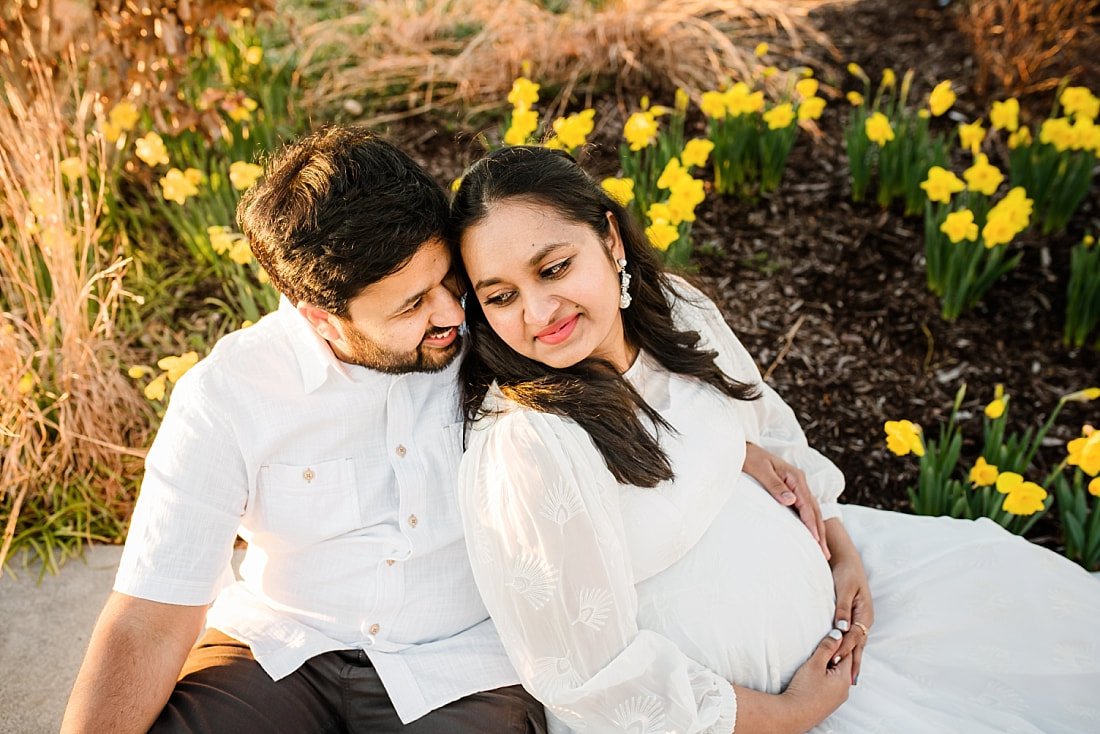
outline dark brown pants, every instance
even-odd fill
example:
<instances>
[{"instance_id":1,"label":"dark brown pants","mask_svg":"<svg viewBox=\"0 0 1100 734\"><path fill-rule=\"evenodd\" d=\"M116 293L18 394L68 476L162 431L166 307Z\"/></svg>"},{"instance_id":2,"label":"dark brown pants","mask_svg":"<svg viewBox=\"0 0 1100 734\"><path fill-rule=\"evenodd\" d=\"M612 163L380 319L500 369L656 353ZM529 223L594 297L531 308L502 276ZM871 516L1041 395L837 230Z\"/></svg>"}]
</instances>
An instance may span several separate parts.
<instances>
[{"instance_id":1,"label":"dark brown pants","mask_svg":"<svg viewBox=\"0 0 1100 734\"><path fill-rule=\"evenodd\" d=\"M298 734L399 734L545 734L546 726L542 706L518 685L474 694L433 711L405 726L401 723L380 680L364 652L354 650L325 653L308 660L297 672L274 682L255 661L248 646L214 629L205 633L189 655L174 691L151 731L160 734L193 734L202 733L250 734L254 732Z\"/></svg>"}]
</instances>

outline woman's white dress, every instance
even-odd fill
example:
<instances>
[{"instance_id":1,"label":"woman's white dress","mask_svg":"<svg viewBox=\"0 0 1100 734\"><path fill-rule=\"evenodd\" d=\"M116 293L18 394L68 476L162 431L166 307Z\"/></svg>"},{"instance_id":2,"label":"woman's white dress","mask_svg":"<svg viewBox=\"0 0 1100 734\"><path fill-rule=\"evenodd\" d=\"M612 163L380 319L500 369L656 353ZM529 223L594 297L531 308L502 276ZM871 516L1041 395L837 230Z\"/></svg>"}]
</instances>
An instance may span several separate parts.
<instances>
[{"instance_id":1,"label":"woman's white dress","mask_svg":"<svg viewBox=\"0 0 1100 734\"><path fill-rule=\"evenodd\" d=\"M857 685L841 708L812 731L816 733L1100 733L1100 582L1066 559L1005 532L993 523L913 516L836 503L844 482L837 468L808 446L793 412L769 387L757 402L736 402L693 380L669 374L643 353L626 376L676 430L659 434L677 477L650 490L624 486L614 480L586 433L572 421L518 407L495 393L486 398L495 415L476 424L460 473L460 497L470 555L479 589L525 686L548 707L552 730L586 732L733 732L737 700L728 682L778 694L832 626L835 601L831 571L821 551L799 519L741 471L747 439L802 468L827 517L841 516L866 566L876 613ZM758 382L752 360L711 303L682 283L678 288L689 299L674 308L679 326L699 332L728 375Z\"/></svg>"}]
</instances>

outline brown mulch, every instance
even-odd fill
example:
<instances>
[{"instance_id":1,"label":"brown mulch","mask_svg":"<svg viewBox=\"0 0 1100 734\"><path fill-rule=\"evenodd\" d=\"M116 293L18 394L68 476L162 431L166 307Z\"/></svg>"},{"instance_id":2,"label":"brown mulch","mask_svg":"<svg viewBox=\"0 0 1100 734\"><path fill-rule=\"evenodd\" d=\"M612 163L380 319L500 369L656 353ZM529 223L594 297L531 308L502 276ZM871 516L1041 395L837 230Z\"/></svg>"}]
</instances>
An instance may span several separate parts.
<instances>
[{"instance_id":1,"label":"brown mulch","mask_svg":"<svg viewBox=\"0 0 1100 734\"><path fill-rule=\"evenodd\" d=\"M963 463L968 467L980 450L982 409L1000 383L1011 396L1009 429L1040 427L1063 394L1100 384L1100 354L1090 349L1067 349L1061 340L1070 247L1086 232L1100 233L1100 213L1095 188L1066 231L1045 237L1029 232L1014 245L1024 252L1020 265L993 288L978 306L952 323L942 320L938 300L927 292L924 273L922 221L870 203L852 204L841 131L847 114L842 92L856 88L843 68L855 60L876 80L885 67L916 70L912 98L923 99L938 80L951 79L960 99L955 109L969 120L984 113L991 99L976 99L971 90L976 69L965 38L955 25L953 2L941 8L937 0L867 0L824 7L813 17L834 48L804 48L801 60L838 91L820 123L820 136L800 134L779 191L754 203L710 195L697 214L693 268L715 291L728 319L772 385L795 409L812 444L839 465L847 477L846 502L908 511L907 487L916 483L916 458L897 458L885 449L883 422L905 418L920 424L934 437L949 413L957 390L965 383ZM390 131L447 183L481 152L471 134L457 134L422 118ZM1068 405L1061 414L1030 478L1038 480L1064 456L1064 442L1078 434L1083 423L1100 421L1095 403ZM596 169L614 165L617 125L608 125L591 154ZM1030 535L1039 541L1057 548L1058 525L1051 516L1038 524ZM619 113L623 100L597 100L598 118ZM1050 95L1033 103L1039 116L1049 111Z\"/></svg>"}]
</instances>

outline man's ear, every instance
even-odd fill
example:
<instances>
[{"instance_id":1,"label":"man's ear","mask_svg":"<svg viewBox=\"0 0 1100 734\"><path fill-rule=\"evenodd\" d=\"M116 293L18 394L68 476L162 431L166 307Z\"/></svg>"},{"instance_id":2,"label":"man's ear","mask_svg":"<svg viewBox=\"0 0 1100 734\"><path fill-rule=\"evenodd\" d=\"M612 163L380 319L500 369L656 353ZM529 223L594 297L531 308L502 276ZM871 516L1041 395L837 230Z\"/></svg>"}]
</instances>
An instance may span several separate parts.
<instances>
[{"instance_id":1,"label":"man's ear","mask_svg":"<svg viewBox=\"0 0 1100 734\"><path fill-rule=\"evenodd\" d=\"M617 261L625 258L625 249L620 232L618 221L613 212L607 210L606 214L609 224L609 251L613 260Z\"/></svg>"},{"instance_id":2,"label":"man's ear","mask_svg":"<svg viewBox=\"0 0 1100 734\"><path fill-rule=\"evenodd\" d=\"M342 338L342 334L337 317L325 310L302 301L297 304L297 310L320 336L330 342L339 342Z\"/></svg>"}]
</instances>

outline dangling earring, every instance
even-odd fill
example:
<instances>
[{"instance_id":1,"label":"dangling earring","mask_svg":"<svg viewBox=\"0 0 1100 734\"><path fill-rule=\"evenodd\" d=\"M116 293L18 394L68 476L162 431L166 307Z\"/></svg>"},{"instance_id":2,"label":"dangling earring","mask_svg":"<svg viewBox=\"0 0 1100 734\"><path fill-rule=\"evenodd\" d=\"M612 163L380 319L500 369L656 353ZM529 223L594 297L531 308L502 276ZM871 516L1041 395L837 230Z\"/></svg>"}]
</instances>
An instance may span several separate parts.
<instances>
[{"instance_id":1,"label":"dangling earring","mask_svg":"<svg viewBox=\"0 0 1100 734\"><path fill-rule=\"evenodd\" d=\"M620 268L619 274L620 276L620 309L625 309L629 307L632 301L632 297L629 292L629 285L632 276L626 270L627 261L624 259L618 259L617 262Z\"/></svg>"}]
</instances>

